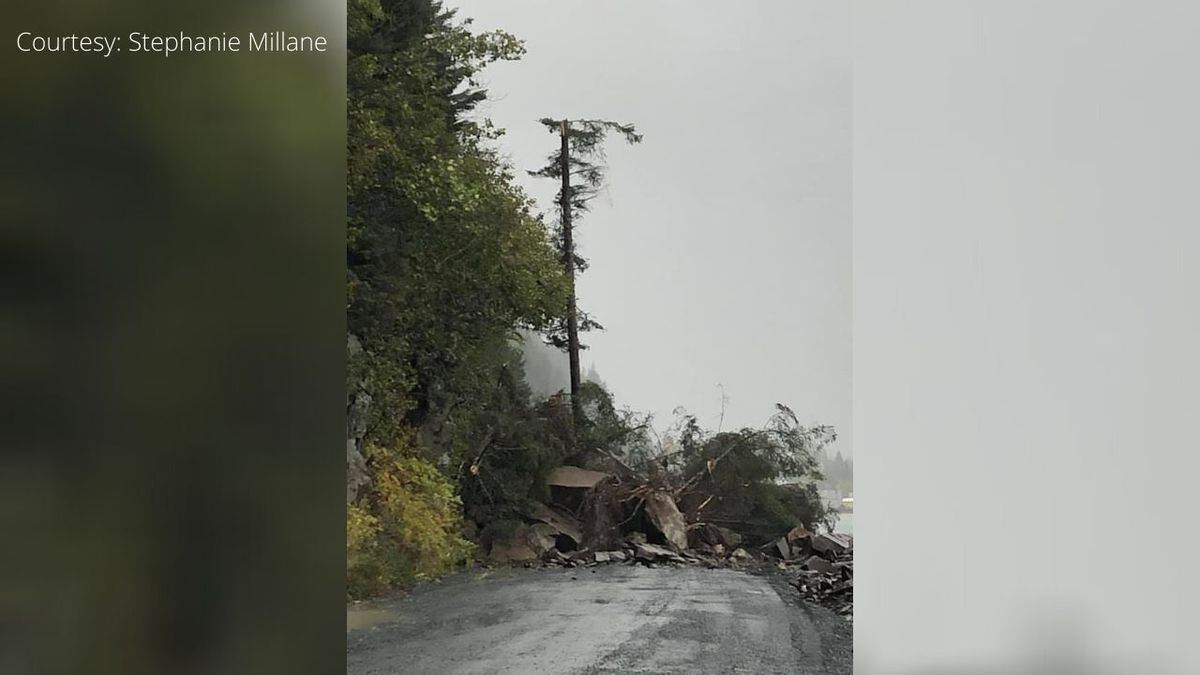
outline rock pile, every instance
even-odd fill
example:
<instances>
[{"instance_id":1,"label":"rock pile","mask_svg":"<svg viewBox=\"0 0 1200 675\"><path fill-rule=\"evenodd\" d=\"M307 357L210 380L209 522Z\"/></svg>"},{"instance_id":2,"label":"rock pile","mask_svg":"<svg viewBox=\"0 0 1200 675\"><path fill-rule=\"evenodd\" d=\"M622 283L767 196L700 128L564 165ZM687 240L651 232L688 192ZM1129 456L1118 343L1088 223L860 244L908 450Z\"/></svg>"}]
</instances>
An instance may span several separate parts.
<instances>
[{"instance_id":1,"label":"rock pile","mask_svg":"<svg viewBox=\"0 0 1200 675\"><path fill-rule=\"evenodd\" d=\"M849 535L813 532L799 526L751 553L745 548L742 535L727 528L684 516L670 492L646 482L621 482L604 473L564 465L553 471L547 482L551 490L551 504L532 502L520 522L506 537L494 538L489 544L489 557L496 562L522 563L526 566L583 567L619 563L652 567L693 565L711 568L762 568L764 564L782 574L804 599L852 619L853 610L853 539Z\"/></svg>"},{"instance_id":2,"label":"rock pile","mask_svg":"<svg viewBox=\"0 0 1200 675\"><path fill-rule=\"evenodd\" d=\"M765 547L768 553L778 559L777 566L789 578L789 583L797 589L805 600L828 608L851 619L853 614L853 537L843 534L813 533L798 527Z\"/></svg>"},{"instance_id":3,"label":"rock pile","mask_svg":"<svg viewBox=\"0 0 1200 675\"><path fill-rule=\"evenodd\" d=\"M651 567L692 565L710 568L744 566L754 562L753 556L741 548L737 548L727 554L723 551L701 551L689 549L677 550L665 546L648 543L642 533L635 532L628 535L620 548L592 552L584 549L564 553L553 548L546 550L539 562L544 565L554 567L590 567L602 564L621 563ZM535 562L529 561L525 566L535 566Z\"/></svg>"}]
</instances>

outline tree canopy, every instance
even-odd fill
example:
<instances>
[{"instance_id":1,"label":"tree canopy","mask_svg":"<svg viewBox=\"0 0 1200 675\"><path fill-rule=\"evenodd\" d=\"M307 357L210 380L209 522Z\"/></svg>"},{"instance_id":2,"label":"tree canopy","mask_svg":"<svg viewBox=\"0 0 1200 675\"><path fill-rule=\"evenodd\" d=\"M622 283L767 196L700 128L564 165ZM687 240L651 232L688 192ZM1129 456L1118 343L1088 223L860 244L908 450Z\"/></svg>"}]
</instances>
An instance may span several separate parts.
<instances>
[{"instance_id":1,"label":"tree canopy","mask_svg":"<svg viewBox=\"0 0 1200 675\"><path fill-rule=\"evenodd\" d=\"M561 145L547 156L546 164L538 170L529 172L532 176L561 180L565 169L569 174L568 186L557 191L555 202L559 213L554 240L564 264L571 266L570 272L586 270L589 264L574 245L568 252L563 228L568 221L574 222L588 210L589 204L603 186L606 170L604 142L610 133L620 135L629 144L639 144L643 138L632 124L596 119L555 119L546 117L538 120L551 134L566 135L566 150ZM566 325L561 320L548 331L548 342L561 350L569 347ZM576 309L579 331L602 330L603 326L585 311ZM564 216L564 209L569 209L570 213Z\"/></svg>"},{"instance_id":2,"label":"tree canopy","mask_svg":"<svg viewBox=\"0 0 1200 675\"><path fill-rule=\"evenodd\" d=\"M386 444L394 440L402 423L421 425L440 418L495 382L507 341L517 326L541 329L560 318L565 306L565 281L546 228L528 196L514 183L513 173L489 144L501 134L487 120L473 120L469 114L486 95L474 77L487 63L521 56L521 42L502 32L471 34L469 21L455 22L454 13L429 0L353 0L349 7L348 138L347 329L362 342L363 356L355 371L374 399L370 437Z\"/></svg>"},{"instance_id":3,"label":"tree canopy","mask_svg":"<svg viewBox=\"0 0 1200 675\"><path fill-rule=\"evenodd\" d=\"M513 344L517 328L541 330L562 319L568 286L549 230L492 145L502 132L471 113L486 94L475 77L487 63L518 58L524 50L517 38L499 31L472 33L469 23L433 0L351 0L348 8L347 119L347 330L350 337L347 403L365 402L356 459L365 466L367 489L352 498L358 524L359 562L369 550L378 558L413 556L416 545L458 551L458 533L443 518L442 543L434 547L430 533L387 527L386 519L403 517L399 505L430 499L441 508L457 510L432 483L436 474L422 471L420 484L402 478L415 475L410 458L438 467L447 482L484 437L520 433L520 424L498 422L530 419L529 397L521 391L519 354ZM406 569L430 570L427 565L371 566L374 581L387 585ZM395 492L411 492L407 501Z\"/></svg>"}]
</instances>

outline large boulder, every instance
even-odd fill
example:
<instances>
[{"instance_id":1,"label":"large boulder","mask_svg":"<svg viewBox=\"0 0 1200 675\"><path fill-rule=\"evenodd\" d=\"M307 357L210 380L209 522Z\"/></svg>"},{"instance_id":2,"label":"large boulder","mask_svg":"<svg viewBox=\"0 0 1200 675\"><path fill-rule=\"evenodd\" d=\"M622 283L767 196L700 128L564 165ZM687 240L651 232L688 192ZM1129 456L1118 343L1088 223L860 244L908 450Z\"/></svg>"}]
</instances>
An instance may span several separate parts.
<instances>
[{"instance_id":1,"label":"large boulder","mask_svg":"<svg viewBox=\"0 0 1200 675\"><path fill-rule=\"evenodd\" d=\"M634 556L637 560L648 563L667 562L686 563L686 560L675 552L663 547L648 543L646 544L636 544L634 548Z\"/></svg>"},{"instance_id":2,"label":"large boulder","mask_svg":"<svg viewBox=\"0 0 1200 675\"><path fill-rule=\"evenodd\" d=\"M580 524L574 517L541 503L534 502L526 514L529 519L545 524L551 528L556 535L560 535L569 539L573 548L579 548L583 540L582 528Z\"/></svg>"},{"instance_id":3,"label":"large boulder","mask_svg":"<svg viewBox=\"0 0 1200 675\"><path fill-rule=\"evenodd\" d=\"M686 521L670 495L664 492L653 492L645 498L645 509L653 526L662 533L669 544L677 550L686 550L688 546Z\"/></svg>"},{"instance_id":4,"label":"large boulder","mask_svg":"<svg viewBox=\"0 0 1200 675\"><path fill-rule=\"evenodd\" d=\"M537 523L533 525L519 525L506 537L493 540L488 557L497 562L519 562L537 560L549 550L554 549L557 532L552 526L542 523Z\"/></svg>"},{"instance_id":5,"label":"large boulder","mask_svg":"<svg viewBox=\"0 0 1200 675\"><path fill-rule=\"evenodd\" d=\"M845 554L852 548L853 542L852 538L848 535L837 533L821 533L813 536L811 543L813 550L821 554L828 556L837 556Z\"/></svg>"},{"instance_id":6,"label":"large boulder","mask_svg":"<svg viewBox=\"0 0 1200 675\"><path fill-rule=\"evenodd\" d=\"M704 523L691 526L688 532L689 542L695 547L703 545L712 548L720 546L728 550L734 549L741 545L743 537L732 530L709 523Z\"/></svg>"},{"instance_id":7,"label":"large boulder","mask_svg":"<svg viewBox=\"0 0 1200 675\"><path fill-rule=\"evenodd\" d=\"M497 562L517 562L537 560L541 552L535 550L536 546L530 542L532 533L527 526L520 526L503 539L496 539L492 543L488 554L489 558Z\"/></svg>"}]
</instances>

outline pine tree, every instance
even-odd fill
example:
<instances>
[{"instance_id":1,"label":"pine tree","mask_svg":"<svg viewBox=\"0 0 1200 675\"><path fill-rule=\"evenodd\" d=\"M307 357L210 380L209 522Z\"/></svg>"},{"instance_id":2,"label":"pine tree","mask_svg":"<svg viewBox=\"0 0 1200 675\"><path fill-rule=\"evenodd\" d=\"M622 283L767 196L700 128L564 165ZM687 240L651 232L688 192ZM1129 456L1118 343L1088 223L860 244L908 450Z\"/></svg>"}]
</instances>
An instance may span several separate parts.
<instances>
[{"instance_id":1,"label":"pine tree","mask_svg":"<svg viewBox=\"0 0 1200 675\"><path fill-rule=\"evenodd\" d=\"M586 269L588 262L577 253L573 237L573 224L579 213L586 212L590 201L603 186L605 169L603 143L609 133L618 133L630 144L639 143L643 138L632 125L603 120L588 119L576 120L543 118L539 121L551 132L560 135L560 148L548 157L548 165L530 175L561 180L561 187L557 196L559 212L559 244L562 261L568 277L569 294L565 329L551 333L551 344L567 351L569 356L572 415L576 427L583 419L579 390L581 382L579 352L582 347L579 341L579 332L603 327L578 309L575 285L576 274Z\"/></svg>"}]
</instances>

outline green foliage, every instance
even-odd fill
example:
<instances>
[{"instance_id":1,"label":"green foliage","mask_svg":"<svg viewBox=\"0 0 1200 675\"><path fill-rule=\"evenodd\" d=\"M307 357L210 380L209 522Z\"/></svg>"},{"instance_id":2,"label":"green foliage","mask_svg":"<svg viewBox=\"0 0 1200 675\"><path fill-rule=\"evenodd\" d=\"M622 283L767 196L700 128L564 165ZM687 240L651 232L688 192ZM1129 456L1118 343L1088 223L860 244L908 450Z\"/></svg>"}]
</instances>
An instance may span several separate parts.
<instances>
[{"instance_id":1,"label":"green foliage","mask_svg":"<svg viewBox=\"0 0 1200 675\"><path fill-rule=\"evenodd\" d=\"M570 459L573 464L584 465L600 461L596 468L603 468L602 455L596 454L595 449L601 449L620 457L647 458L656 453L657 445L651 434L651 416L626 409L618 408L610 393L600 383L585 380L581 385L580 396L585 422L578 431L578 453Z\"/></svg>"},{"instance_id":2,"label":"green foliage","mask_svg":"<svg viewBox=\"0 0 1200 675\"><path fill-rule=\"evenodd\" d=\"M569 186L558 191L556 201L560 215L555 239L563 266L582 272L587 269L587 260L578 254L576 245L568 252L562 229L564 204L569 208L572 224L587 210L589 202L603 186L605 169L603 142L611 132L621 136L630 144L640 143L642 138L633 125L593 119L571 120L539 119L550 133L567 137L568 149L565 168L571 178ZM561 180L564 171L563 150L560 143L559 148L550 154L544 167L529 174L534 176ZM560 320L547 330L549 343L561 349L568 348L565 322ZM577 309L578 330L582 332L604 329L597 321L584 311Z\"/></svg>"},{"instance_id":3,"label":"green foliage","mask_svg":"<svg viewBox=\"0 0 1200 675\"><path fill-rule=\"evenodd\" d=\"M477 33L434 0L350 0L348 7L347 118L347 329L361 347L349 355L348 401L360 390L371 397L365 424L369 483L347 513L348 582L357 596L446 571L467 554L458 532L463 504L455 496L463 485L467 510L479 511L498 496L502 506L523 497L536 473L561 452L552 440L541 442L540 422L520 386L520 363L512 344L518 328L541 330L560 321L567 305L567 281L549 230L492 144L502 134L489 121L467 117L486 96L476 76L491 62L520 58L524 47L513 36L498 31ZM479 447L489 445L507 444L476 462ZM485 470L477 475L465 470L478 463ZM493 487L490 500L480 480Z\"/></svg>"},{"instance_id":4,"label":"green foliage","mask_svg":"<svg viewBox=\"0 0 1200 675\"><path fill-rule=\"evenodd\" d=\"M703 519L732 527L754 540L763 541L778 536L798 524L811 528L830 519L817 492L817 483L822 479L818 459L826 445L836 439L835 431L829 426L803 427L789 408L777 404L777 411L763 428L708 434L699 428L693 416L685 418L678 443L680 449L673 460L680 475L687 477L700 476L694 496L686 500L686 508L697 508L701 498L714 497L703 510Z\"/></svg>"},{"instance_id":5,"label":"green foliage","mask_svg":"<svg viewBox=\"0 0 1200 675\"><path fill-rule=\"evenodd\" d=\"M623 124L605 120L584 119L580 120L559 120L544 118L538 121L552 134L561 135L565 126L569 147L568 166L572 179L567 196L573 215L587 210L589 202L598 192L603 185L605 169L603 143L609 133L619 134L630 144L640 143L643 138L632 124ZM535 176L561 180L563 168L561 147L547 157L547 164L541 169L530 173ZM560 206L564 196L561 190L556 197Z\"/></svg>"},{"instance_id":6,"label":"green foliage","mask_svg":"<svg viewBox=\"0 0 1200 675\"><path fill-rule=\"evenodd\" d=\"M405 456L400 452L371 446L367 453L374 469L371 488L360 503L349 505L347 517L347 583L349 597L362 597L444 573L469 560L473 551L472 545L462 538L461 504L451 483L431 464L419 458Z\"/></svg>"},{"instance_id":7,"label":"green foliage","mask_svg":"<svg viewBox=\"0 0 1200 675\"><path fill-rule=\"evenodd\" d=\"M529 499L545 499L544 477L549 470L563 463L569 448L569 416L565 406L556 401L547 401L535 406L531 401L531 392L524 379L519 349L508 343L503 351L504 363L498 370L498 377L478 393L480 405L471 417L460 416L461 430L469 435L461 442L471 450L459 460L457 469L466 516L477 523L486 524L499 519L512 518L525 511Z\"/></svg>"},{"instance_id":8,"label":"green foliage","mask_svg":"<svg viewBox=\"0 0 1200 675\"><path fill-rule=\"evenodd\" d=\"M498 32L474 34L436 2L416 0L353 0L349 8L347 298L348 330L362 340L362 384L373 397L370 438L387 445L407 426L442 423L455 407L470 405L469 395L495 376L493 352L518 326L540 329L560 318L566 305L566 282L545 224L533 213L531 200L514 184L512 171L487 144L500 134L487 122L471 122L464 117L485 96L474 77L489 62L520 57L523 48L514 37Z\"/></svg>"}]
</instances>

